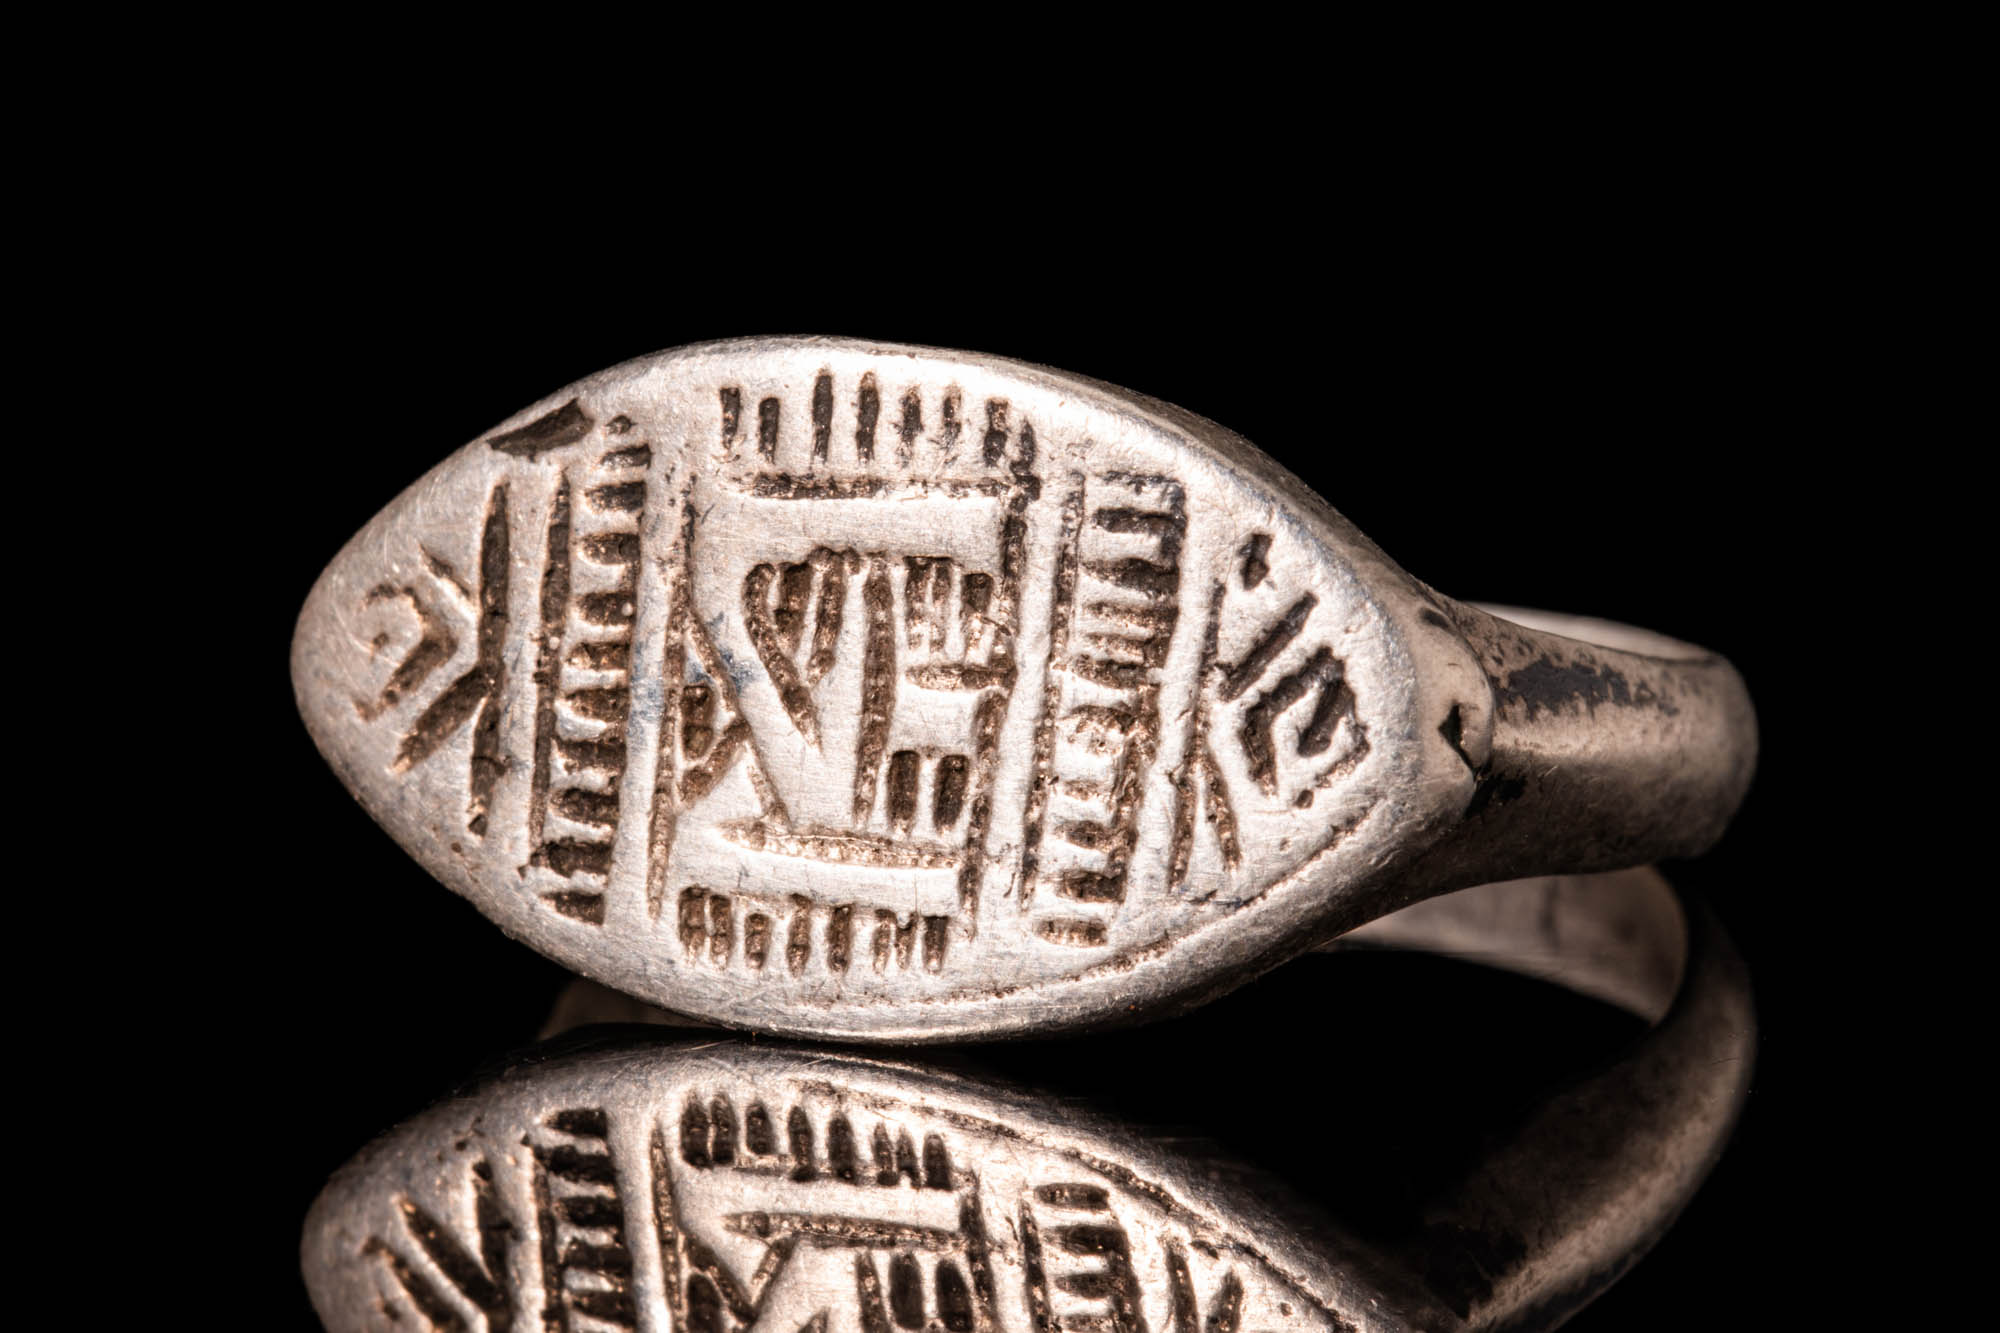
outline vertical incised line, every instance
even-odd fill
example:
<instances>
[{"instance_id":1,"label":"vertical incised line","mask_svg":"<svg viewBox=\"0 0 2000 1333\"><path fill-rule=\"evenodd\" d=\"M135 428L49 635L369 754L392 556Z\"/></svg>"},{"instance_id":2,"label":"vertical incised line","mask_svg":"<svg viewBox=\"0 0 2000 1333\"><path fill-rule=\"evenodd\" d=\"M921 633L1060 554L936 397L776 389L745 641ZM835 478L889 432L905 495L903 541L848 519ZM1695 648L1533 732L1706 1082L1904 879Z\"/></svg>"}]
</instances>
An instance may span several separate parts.
<instances>
[{"instance_id":1,"label":"vertical incised line","mask_svg":"<svg viewBox=\"0 0 2000 1333\"><path fill-rule=\"evenodd\" d=\"M719 390L721 417L721 441L725 449L732 445L740 434L742 405L742 396L740 387L724 387Z\"/></svg>"},{"instance_id":2,"label":"vertical incised line","mask_svg":"<svg viewBox=\"0 0 2000 1333\"><path fill-rule=\"evenodd\" d=\"M830 450L832 405L832 378L829 372L822 372L816 377L811 404L811 412L813 427L812 449L811 456L814 463L827 462Z\"/></svg>"},{"instance_id":3,"label":"vertical incised line","mask_svg":"<svg viewBox=\"0 0 2000 1333\"><path fill-rule=\"evenodd\" d=\"M999 733L1019 675L1015 648L1020 632L1021 587L1025 576L1028 508L1040 497L1041 483L1034 470L1037 459L1037 438L1031 425L1023 420L1018 433L1018 446L1008 464L1012 482L1000 522L1000 562L997 603L991 610L1006 624L1005 637L995 654L1005 653L1001 680L981 700L975 718L970 790L966 793L970 808L958 887L961 910L975 923L985 861L985 842L990 824L992 772L998 760ZM967 606L974 600L968 588Z\"/></svg>"},{"instance_id":4,"label":"vertical incised line","mask_svg":"<svg viewBox=\"0 0 2000 1333\"><path fill-rule=\"evenodd\" d=\"M897 429L896 459L899 466L907 467L912 463L915 441L922 431L923 424L921 401L918 389L914 387L906 391L901 401L901 413Z\"/></svg>"},{"instance_id":5,"label":"vertical incised line","mask_svg":"<svg viewBox=\"0 0 2000 1333\"><path fill-rule=\"evenodd\" d=\"M540 594L540 632L534 680L535 689L534 740L528 843L530 859L538 856L543 843L555 734L555 698L562 668L560 658L571 586L571 488L567 472L560 473L547 526L545 563Z\"/></svg>"},{"instance_id":6,"label":"vertical incised line","mask_svg":"<svg viewBox=\"0 0 2000 1333\"><path fill-rule=\"evenodd\" d=\"M1057 673L1066 654L1077 578L1077 540L1084 500L1082 475L1071 474L1073 489L1063 505L1042 713L1036 731L1020 873L1019 906L1025 910L1032 899L1053 762L1054 736L1062 689Z\"/></svg>"},{"instance_id":7,"label":"vertical incised line","mask_svg":"<svg viewBox=\"0 0 2000 1333\"><path fill-rule=\"evenodd\" d=\"M1193 715L1175 785L1177 797L1170 843L1168 884L1173 887L1184 883L1191 859L1195 823L1198 818L1198 788L1206 775L1203 756L1208 722L1207 687L1219 653L1219 620L1227 583L1220 578L1212 589L1200 660L1195 674Z\"/></svg>"},{"instance_id":8,"label":"vertical incised line","mask_svg":"<svg viewBox=\"0 0 2000 1333\"><path fill-rule=\"evenodd\" d=\"M943 462L951 462L955 457L962 429L960 417L961 393L955 386L945 392L940 408L941 421L939 444Z\"/></svg>"},{"instance_id":9,"label":"vertical incised line","mask_svg":"<svg viewBox=\"0 0 2000 1333\"><path fill-rule=\"evenodd\" d=\"M1039 1228L1029 1207L1024 1202L1020 1209L1020 1241L1024 1291L1031 1329L1036 1333L1058 1333L1058 1326L1051 1311L1043 1248Z\"/></svg>"},{"instance_id":10,"label":"vertical incised line","mask_svg":"<svg viewBox=\"0 0 2000 1333\"><path fill-rule=\"evenodd\" d=\"M662 707L647 855L646 898L649 919L657 920L666 896L666 878L677 825L678 803L677 793L685 666L692 536L695 519L693 507L688 498L689 484L681 487L681 521L677 538L678 548L668 565L674 580L660 666Z\"/></svg>"},{"instance_id":11,"label":"vertical incised line","mask_svg":"<svg viewBox=\"0 0 2000 1333\"><path fill-rule=\"evenodd\" d=\"M653 1212L667 1306L675 1330L687 1328L686 1290L684 1283L685 1265L680 1221L671 1183L669 1155L663 1130L655 1124L649 1146L649 1158L652 1176Z\"/></svg>"},{"instance_id":12,"label":"vertical incised line","mask_svg":"<svg viewBox=\"0 0 2000 1333\"><path fill-rule=\"evenodd\" d=\"M857 457L864 464L874 459L875 440L880 408L879 390L874 375L868 372L862 378L857 401L857 426L855 436Z\"/></svg>"},{"instance_id":13,"label":"vertical incised line","mask_svg":"<svg viewBox=\"0 0 2000 1333\"><path fill-rule=\"evenodd\" d=\"M873 557L862 592L866 624L862 672L863 677L853 794L854 821L857 826L865 824L874 806L881 761L885 750L896 693L894 603L890 574L885 559Z\"/></svg>"},{"instance_id":14,"label":"vertical incised line","mask_svg":"<svg viewBox=\"0 0 2000 1333\"><path fill-rule=\"evenodd\" d=\"M780 418L780 400L776 396L763 398L759 403L758 438L759 453L768 461L775 460Z\"/></svg>"},{"instance_id":15,"label":"vertical incised line","mask_svg":"<svg viewBox=\"0 0 2000 1333\"><path fill-rule=\"evenodd\" d=\"M1005 399L993 399L986 402L988 424L982 443L982 462L989 467L997 466L1005 449L1008 436L1008 419L1009 405Z\"/></svg>"},{"instance_id":16,"label":"vertical incised line","mask_svg":"<svg viewBox=\"0 0 2000 1333\"><path fill-rule=\"evenodd\" d=\"M505 484L494 487L481 544L481 614L478 631L478 668L486 687L474 729L474 741L469 773L468 831L483 838L493 790L505 768L500 739L500 702L504 686L504 643L508 620L511 566L508 496Z\"/></svg>"}]
</instances>

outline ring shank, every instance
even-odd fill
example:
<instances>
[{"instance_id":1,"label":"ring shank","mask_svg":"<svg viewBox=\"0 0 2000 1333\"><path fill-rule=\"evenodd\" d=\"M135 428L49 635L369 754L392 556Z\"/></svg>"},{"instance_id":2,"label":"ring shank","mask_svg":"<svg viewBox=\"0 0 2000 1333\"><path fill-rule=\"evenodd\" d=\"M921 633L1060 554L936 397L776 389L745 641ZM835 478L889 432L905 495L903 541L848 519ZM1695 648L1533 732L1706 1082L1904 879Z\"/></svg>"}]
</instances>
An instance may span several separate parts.
<instances>
[{"instance_id":1,"label":"ring shank","mask_svg":"<svg viewBox=\"0 0 2000 1333\"><path fill-rule=\"evenodd\" d=\"M1657 1023L1668 1011L1680 986L1686 955L1686 919L1675 894L1655 869L1644 867L1590 875L1551 876L1481 885L1428 899L1362 926L1321 947L1327 952L1379 949L1412 950L1447 956L1548 981Z\"/></svg>"},{"instance_id":2,"label":"ring shank","mask_svg":"<svg viewBox=\"0 0 2000 1333\"><path fill-rule=\"evenodd\" d=\"M1563 1321L1630 1270L1671 1224L1718 1159L1747 1096L1754 1061L1756 1029L1753 1000L1743 962L1709 912L1682 899L1654 867L1590 875L1554 876L1477 886L1420 902L1321 946L1325 952L1378 948L1432 952L1543 979L1634 1012L1654 1025L1622 1059L1569 1087L1530 1114L1445 1198L1426 1211L1424 1229L1402 1258L1468 1329L1547 1328Z\"/></svg>"},{"instance_id":3,"label":"ring shank","mask_svg":"<svg viewBox=\"0 0 2000 1333\"><path fill-rule=\"evenodd\" d=\"M1608 622L1508 608L1481 608L1438 598L1437 603L1463 635L1492 688L1491 742L1473 765L1474 791L1459 824L1397 873L1397 898L1404 902L1472 885L1556 873L1590 873L1697 855L1718 841L1749 787L1758 750L1755 714L1742 678L1723 657L1654 633Z\"/></svg>"},{"instance_id":4,"label":"ring shank","mask_svg":"<svg viewBox=\"0 0 2000 1333\"><path fill-rule=\"evenodd\" d=\"M1596 647L1669 661L1698 662L1714 656L1707 649L1654 631L1599 618L1491 603L1479 602L1465 604L1496 618L1526 629L1577 641Z\"/></svg>"},{"instance_id":5,"label":"ring shank","mask_svg":"<svg viewBox=\"0 0 2000 1333\"><path fill-rule=\"evenodd\" d=\"M1755 1010L1744 963L1708 911L1682 901L1676 905L1686 922L1684 967L1678 991L1664 1017L1617 1063L1565 1089L1526 1117L1447 1198L1428 1211L1421 1239L1406 1260L1424 1271L1435 1294L1474 1330L1548 1328L1563 1322L1636 1264L1673 1222L1719 1158L1748 1094L1756 1046ZM1658 892L1673 896L1664 879L1647 869ZM1614 919L1627 910L1611 893Z\"/></svg>"}]
</instances>

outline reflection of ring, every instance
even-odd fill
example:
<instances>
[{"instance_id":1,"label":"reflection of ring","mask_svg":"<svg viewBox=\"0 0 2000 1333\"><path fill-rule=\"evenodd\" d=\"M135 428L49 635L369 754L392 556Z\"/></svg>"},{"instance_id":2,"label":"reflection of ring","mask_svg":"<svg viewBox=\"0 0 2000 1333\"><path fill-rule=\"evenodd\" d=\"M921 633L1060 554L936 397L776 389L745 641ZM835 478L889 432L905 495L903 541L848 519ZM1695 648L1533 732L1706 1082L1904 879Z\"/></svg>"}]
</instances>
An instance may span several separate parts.
<instances>
[{"instance_id":1,"label":"reflection of ring","mask_svg":"<svg viewBox=\"0 0 2000 1333\"><path fill-rule=\"evenodd\" d=\"M446 460L361 530L313 588L294 641L294 679L307 726L350 790L425 866L521 940L616 989L714 1021L800 1035L907 1042L1048 1031L1189 1003L1420 897L1505 876L1599 870L1701 851L1719 836L1750 778L1755 724L1739 677L1721 658L1638 630L1453 603L1407 575L1272 461L1213 423L1108 386L998 359L829 339L711 344L632 362L568 388Z\"/></svg>"},{"instance_id":2,"label":"reflection of ring","mask_svg":"<svg viewBox=\"0 0 2000 1333\"><path fill-rule=\"evenodd\" d=\"M1645 870L1583 882L1470 889L1388 921L1375 943L1422 944L1551 977L1600 995L1613 973L1641 978L1612 988L1619 1003L1650 1012L1680 982L1670 1010L1623 1059L1532 1113L1449 1197L1433 1205L1421 1240L1397 1252L1375 1251L1281 1197L1281 1189L1205 1158L1197 1162L1049 1097L856 1054L711 1041L658 1044L628 1037L580 1045L581 1053L528 1059L381 1138L334 1178L308 1219L302 1257L315 1305L330 1329L373 1328L397 1318L470 1328L555 1326L571 1311L617 1327L720 1329L1194 1330L1545 1328L1565 1317L1631 1266L1686 1201L1717 1155L1747 1088L1754 1024L1741 964L1704 912L1686 918L1657 874Z\"/></svg>"}]
</instances>

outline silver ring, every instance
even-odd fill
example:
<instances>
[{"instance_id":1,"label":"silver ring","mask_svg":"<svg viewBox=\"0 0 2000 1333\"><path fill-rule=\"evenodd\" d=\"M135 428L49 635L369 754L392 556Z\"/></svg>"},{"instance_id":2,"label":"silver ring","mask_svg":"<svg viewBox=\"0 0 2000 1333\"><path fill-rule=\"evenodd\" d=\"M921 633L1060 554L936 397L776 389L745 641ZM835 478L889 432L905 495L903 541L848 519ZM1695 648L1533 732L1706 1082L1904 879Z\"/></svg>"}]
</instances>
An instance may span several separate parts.
<instances>
[{"instance_id":1,"label":"silver ring","mask_svg":"<svg viewBox=\"0 0 2000 1333\"><path fill-rule=\"evenodd\" d=\"M836 1050L709 1040L623 1040L557 1056L532 1054L379 1139L333 1178L306 1221L302 1261L315 1307L329 1329L599 1327L718 1333L722 1330L1106 1330L1444 1330L1554 1327L1634 1264L1685 1203L1717 1157L1749 1086L1755 1024L1741 962L1704 912L1686 913L1655 871L1469 889L1388 919L1374 944L1466 953L1602 995L1658 1020L1624 1058L1535 1109L1424 1214L1418 1236L1373 1246L1241 1165L1189 1153L1035 1091ZM1278 1134L1309 1140L1319 1128L1319 1085L1287 1098L1282 1078L1261 1088Z\"/></svg>"},{"instance_id":2,"label":"silver ring","mask_svg":"<svg viewBox=\"0 0 2000 1333\"><path fill-rule=\"evenodd\" d=\"M1418 899L1488 880L1625 866L1703 851L1721 834L1751 778L1756 726L1740 677L1717 656L1636 629L1455 603L1410 576L1256 448L1212 423L1107 385L997 358L831 339L763 339L686 348L627 363L558 392L442 462L359 532L312 589L293 642L294 687L309 730L347 787L417 860L513 935L574 970L657 1005L723 1024L802 1036L910 1043L1069 1029L1185 1006Z\"/></svg>"}]
</instances>

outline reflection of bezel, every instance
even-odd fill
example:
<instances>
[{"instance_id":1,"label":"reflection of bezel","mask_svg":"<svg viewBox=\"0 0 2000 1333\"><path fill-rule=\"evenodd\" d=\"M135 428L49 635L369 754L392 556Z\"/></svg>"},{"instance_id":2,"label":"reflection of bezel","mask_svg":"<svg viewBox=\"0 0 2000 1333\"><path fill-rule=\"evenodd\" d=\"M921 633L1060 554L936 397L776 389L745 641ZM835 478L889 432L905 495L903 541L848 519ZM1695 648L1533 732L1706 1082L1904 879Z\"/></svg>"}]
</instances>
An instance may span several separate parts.
<instances>
[{"instance_id":1,"label":"reflection of bezel","mask_svg":"<svg viewBox=\"0 0 2000 1333\"><path fill-rule=\"evenodd\" d=\"M898 1310L896 1327L1013 1328L1028 1301L1080 1316L1142 1307L1165 1319L1190 1288L1202 1304L1225 1298L1255 1326L1341 1328L1359 1278L1298 1241L1263 1200L1087 1114L1055 1113L1042 1101L1004 1087L816 1050L705 1043L688 1050L642 1045L540 1062L425 1113L370 1146L330 1183L306 1221L303 1260L315 1307L330 1328L363 1327L384 1305L432 1315L464 1308L492 1319L571 1308L619 1323L636 1323L638 1307L659 1301L681 1328L689 1306L715 1295L745 1327L765 1318L807 1328L816 1310L843 1302Z\"/></svg>"},{"instance_id":2,"label":"reflection of bezel","mask_svg":"<svg viewBox=\"0 0 2000 1333\"><path fill-rule=\"evenodd\" d=\"M502 1072L375 1140L329 1181L306 1221L301 1257L315 1306L330 1329L373 1327L391 1311L414 1310L438 1324L484 1314L492 1327L574 1308L624 1326L808 1328L819 1310L856 1315L862 1328L996 1329L1032 1325L1035 1311L1078 1316L1056 1327L1193 1329L1220 1305L1238 1317L1214 1328L1536 1328L1576 1310L1624 1272L1660 1235L1712 1167L1749 1089L1756 1028L1743 966L1710 917L1647 870L1484 886L1393 915L1351 946L1427 949L1535 975L1626 1008L1653 1025L1617 1058L1532 1107L1509 1106L1506 1128L1423 1208L1421 1230L1379 1251L1343 1231L1277 1181L1138 1126L1115 1124L1049 1089L1026 1089L837 1050L695 1036L679 1043L598 1029L510 1060ZM1322 1105L1324 1070L1313 1060L1265 1067L1245 1094L1276 1132L1275 1157L1340 1149L1339 1114ZM610 991L565 1007L571 1024L646 1019ZM729 1320L690 1318L711 1302L727 1307Z\"/></svg>"}]
</instances>

